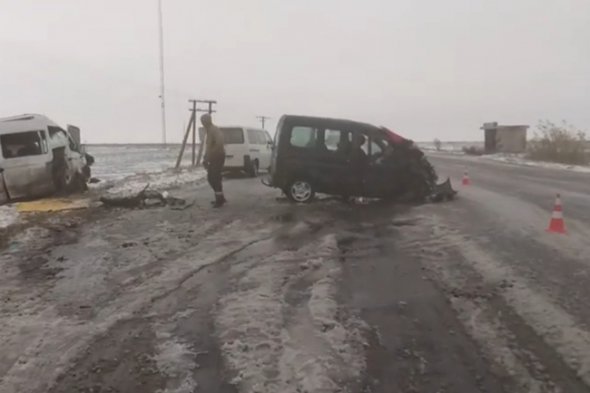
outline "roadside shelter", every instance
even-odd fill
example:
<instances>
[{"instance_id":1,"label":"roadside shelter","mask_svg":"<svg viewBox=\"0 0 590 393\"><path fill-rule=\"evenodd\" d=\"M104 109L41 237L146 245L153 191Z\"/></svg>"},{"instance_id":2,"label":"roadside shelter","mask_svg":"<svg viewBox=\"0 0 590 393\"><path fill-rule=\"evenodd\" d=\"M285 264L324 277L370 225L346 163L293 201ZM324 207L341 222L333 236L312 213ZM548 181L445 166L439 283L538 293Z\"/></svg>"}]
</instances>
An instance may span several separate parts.
<instances>
[{"instance_id":1,"label":"roadside shelter","mask_svg":"<svg viewBox=\"0 0 590 393\"><path fill-rule=\"evenodd\" d=\"M486 154L501 153L521 153L526 150L526 146L528 125L500 125L496 122L489 123L484 123L481 129L484 130L485 144L485 150Z\"/></svg>"}]
</instances>

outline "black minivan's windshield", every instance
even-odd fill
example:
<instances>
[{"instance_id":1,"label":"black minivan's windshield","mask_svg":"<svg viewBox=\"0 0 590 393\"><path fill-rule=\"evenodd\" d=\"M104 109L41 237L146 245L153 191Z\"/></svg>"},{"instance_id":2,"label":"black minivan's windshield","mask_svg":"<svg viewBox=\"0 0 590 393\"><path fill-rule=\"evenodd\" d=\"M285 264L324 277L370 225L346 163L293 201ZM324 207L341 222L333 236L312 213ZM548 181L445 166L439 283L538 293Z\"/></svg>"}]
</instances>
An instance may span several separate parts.
<instances>
[{"instance_id":1,"label":"black minivan's windshield","mask_svg":"<svg viewBox=\"0 0 590 393\"><path fill-rule=\"evenodd\" d=\"M224 139L224 143L227 144L243 144L244 142L244 133L242 128L221 128L222 133L223 131Z\"/></svg>"}]
</instances>

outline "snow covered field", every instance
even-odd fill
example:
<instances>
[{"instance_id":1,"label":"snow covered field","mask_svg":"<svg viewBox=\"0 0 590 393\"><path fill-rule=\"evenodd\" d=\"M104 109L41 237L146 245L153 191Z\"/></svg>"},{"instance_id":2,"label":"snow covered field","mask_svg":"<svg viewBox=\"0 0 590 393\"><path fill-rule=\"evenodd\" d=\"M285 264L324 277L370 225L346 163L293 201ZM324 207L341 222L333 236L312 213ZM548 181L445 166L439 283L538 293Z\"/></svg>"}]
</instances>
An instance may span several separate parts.
<instances>
[{"instance_id":1,"label":"snow covered field","mask_svg":"<svg viewBox=\"0 0 590 393\"><path fill-rule=\"evenodd\" d=\"M572 165L548 162L537 161L533 161L525 158L524 155L496 154L491 155L487 155L481 156L481 159L485 159L513 164L526 166L543 168L568 170L578 172L586 173L590 173L590 166Z\"/></svg>"},{"instance_id":2,"label":"snow covered field","mask_svg":"<svg viewBox=\"0 0 590 393\"><path fill-rule=\"evenodd\" d=\"M90 145L86 147L87 152L95 158L95 162L92 167L92 172L93 176L103 181L108 181L119 180L134 175L140 174L162 172L174 167L180 150L180 146L174 145L163 146L157 145ZM185 150L184 159L181 166L186 167L190 165L190 152Z\"/></svg>"},{"instance_id":3,"label":"snow covered field","mask_svg":"<svg viewBox=\"0 0 590 393\"><path fill-rule=\"evenodd\" d=\"M104 183L99 183L93 188L100 189L107 189L107 193L112 194L133 194L139 192L149 185L149 189L160 191L178 187L191 183L198 182L206 177L206 171L202 168L186 169L175 170L171 169L161 172L136 174L127 177L123 179Z\"/></svg>"}]
</instances>

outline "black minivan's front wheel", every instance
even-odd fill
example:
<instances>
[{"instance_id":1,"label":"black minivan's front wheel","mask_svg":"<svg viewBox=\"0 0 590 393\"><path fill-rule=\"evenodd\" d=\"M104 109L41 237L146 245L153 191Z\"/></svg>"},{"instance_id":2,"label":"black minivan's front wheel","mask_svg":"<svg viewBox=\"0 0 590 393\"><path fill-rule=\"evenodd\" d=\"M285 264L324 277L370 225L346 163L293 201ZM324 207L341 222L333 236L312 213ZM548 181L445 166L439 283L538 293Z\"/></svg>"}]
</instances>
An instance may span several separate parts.
<instances>
[{"instance_id":1,"label":"black minivan's front wheel","mask_svg":"<svg viewBox=\"0 0 590 393\"><path fill-rule=\"evenodd\" d=\"M315 191L312 185L309 181L299 179L291 182L285 191L287 196L291 201L299 203L308 203L312 201L315 196Z\"/></svg>"}]
</instances>

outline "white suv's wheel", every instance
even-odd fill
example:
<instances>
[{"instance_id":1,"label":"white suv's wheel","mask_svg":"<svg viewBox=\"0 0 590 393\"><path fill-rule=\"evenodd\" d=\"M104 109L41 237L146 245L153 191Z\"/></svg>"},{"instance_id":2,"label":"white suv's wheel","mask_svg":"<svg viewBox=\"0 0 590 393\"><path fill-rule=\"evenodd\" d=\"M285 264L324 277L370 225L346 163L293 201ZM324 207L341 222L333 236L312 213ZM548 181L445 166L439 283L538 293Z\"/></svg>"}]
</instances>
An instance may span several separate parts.
<instances>
[{"instance_id":1,"label":"white suv's wheel","mask_svg":"<svg viewBox=\"0 0 590 393\"><path fill-rule=\"evenodd\" d=\"M248 174L252 177L257 177L259 174L259 164L257 160L255 160L251 162L250 167L248 171Z\"/></svg>"},{"instance_id":2,"label":"white suv's wheel","mask_svg":"<svg viewBox=\"0 0 590 393\"><path fill-rule=\"evenodd\" d=\"M308 203L312 201L315 196L315 191L312 185L309 181L298 179L299 180L292 181L286 190L287 197L292 201L299 203Z\"/></svg>"}]
</instances>

